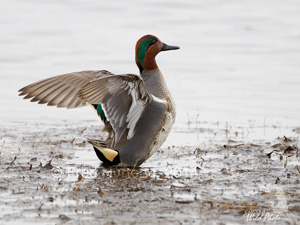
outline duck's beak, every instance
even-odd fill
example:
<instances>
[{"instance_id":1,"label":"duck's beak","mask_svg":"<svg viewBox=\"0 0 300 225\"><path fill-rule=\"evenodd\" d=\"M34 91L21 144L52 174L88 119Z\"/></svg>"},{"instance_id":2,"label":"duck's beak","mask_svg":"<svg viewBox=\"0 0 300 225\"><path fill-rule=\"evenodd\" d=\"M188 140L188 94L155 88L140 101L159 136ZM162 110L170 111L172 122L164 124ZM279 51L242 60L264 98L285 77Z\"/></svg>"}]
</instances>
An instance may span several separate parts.
<instances>
[{"instance_id":1,"label":"duck's beak","mask_svg":"<svg viewBox=\"0 0 300 225\"><path fill-rule=\"evenodd\" d=\"M162 47L161 51L176 50L181 48L177 46L166 45L168 44L163 43L163 49Z\"/></svg>"}]
</instances>

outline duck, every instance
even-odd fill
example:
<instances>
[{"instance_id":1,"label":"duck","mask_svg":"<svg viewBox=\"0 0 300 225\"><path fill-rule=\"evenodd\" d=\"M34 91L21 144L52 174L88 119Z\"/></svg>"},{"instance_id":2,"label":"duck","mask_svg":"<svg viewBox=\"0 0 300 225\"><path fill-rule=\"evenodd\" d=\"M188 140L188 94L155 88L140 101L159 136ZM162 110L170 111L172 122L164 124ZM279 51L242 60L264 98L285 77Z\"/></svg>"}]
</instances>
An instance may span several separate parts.
<instances>
[{"instance_id":1,"label":"duck","mask_svg":"<svg viewBox=\"0 0 300 225\"><path fill-rule=\"evenodd\" d=\"M158 67L155 58L157 54L164 51L181 49L177 46L167 45L154 35L147 34L138 40L135 47L135 61L140 73L139 75L133 74L115 74L105 70L90 70L59 75L36 82L24 87L19 90L19 95L34 102L60 108L77 108L89 105L93 107L104 124L102 131L108 133L105 140L88 139L87 142L92 145L97 156L103 163L103 165L121 167L138 167L155 153L166 140L175 121L176 115L176 110L175 103L171 95L161 71Z\"/></svg>"}]
</instances>

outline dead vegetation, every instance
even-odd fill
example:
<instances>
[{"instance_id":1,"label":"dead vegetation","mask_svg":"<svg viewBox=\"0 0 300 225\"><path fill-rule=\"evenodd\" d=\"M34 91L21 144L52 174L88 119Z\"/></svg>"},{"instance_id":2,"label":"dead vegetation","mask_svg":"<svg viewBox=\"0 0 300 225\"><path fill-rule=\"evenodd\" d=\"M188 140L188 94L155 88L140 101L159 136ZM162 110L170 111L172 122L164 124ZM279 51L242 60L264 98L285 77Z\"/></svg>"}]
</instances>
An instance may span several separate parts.
<instances>
[{"instance_id":1,"label":"dead vegetation","mask_svg":"<svg viewBox=\"0 0 300 225\"><path fill-rule=\"evenodd\" d=\"M14 130L14 136L5 136L5 151L2 152L4 141L1 150L1 161L0 206L6 210L0 211L0 218L8 223L19 220L26 221L32 224L43 222L56 221L56 223L77 224L83 221L102 223L131 224L143 217L143 224L153 224L153 222L168 224L180 223L197 224L199 221L217 223L228 221L241 224L247 222L245 215L250 211L258 210L280 215L283 219L277 224L297 224L299 220L300 188L299 138L284 136L270 140L258 140L241 137L242 132L227 124L225 131L220 124L206 124L208 132L202 129L195 137L202 145L167 146L156 153L140 168L103 168L89 145L85 145L85 137L92 137L96 130L76 126L68 128L58 126L50 132L41 132L46 126L35 125L25 137L22 131ZM177 130L184 138L194 123L190 122L186 131ZM85 127L92 127L86 122ZM197 129L202 125L198 122ZM251 133L251 128L246 129ZM30 212L25 208L31 208ZM205 141L200 140L205 137Z\"/></svg>"}]
</instances>

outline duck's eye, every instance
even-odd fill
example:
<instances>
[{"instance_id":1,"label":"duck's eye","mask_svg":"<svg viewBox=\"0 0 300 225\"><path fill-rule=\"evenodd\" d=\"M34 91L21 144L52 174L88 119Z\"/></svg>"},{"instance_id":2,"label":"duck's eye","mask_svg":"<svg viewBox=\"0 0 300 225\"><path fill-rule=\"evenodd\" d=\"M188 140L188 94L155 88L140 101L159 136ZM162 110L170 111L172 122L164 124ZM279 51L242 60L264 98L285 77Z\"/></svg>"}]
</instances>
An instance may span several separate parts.
<instances>
[{"instance_id":1,"label":"duck's eye","mask_svg":"<svg viewBox=\"0 0 300 225\"><path fill-rule=\"evenodd\" d=\"M152 39L150 43L148 48L149 48L157 42L157 39Z\"/></svg>"}]
</instances>

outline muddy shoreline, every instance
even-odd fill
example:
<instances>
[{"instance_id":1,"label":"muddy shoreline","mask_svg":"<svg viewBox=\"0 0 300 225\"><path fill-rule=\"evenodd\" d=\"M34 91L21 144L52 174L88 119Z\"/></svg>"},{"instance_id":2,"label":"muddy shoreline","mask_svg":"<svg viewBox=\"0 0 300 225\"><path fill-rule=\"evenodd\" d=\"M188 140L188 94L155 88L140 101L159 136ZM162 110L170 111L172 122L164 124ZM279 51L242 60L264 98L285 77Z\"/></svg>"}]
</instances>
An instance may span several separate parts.
<instances>
[{"instance_id":1,"label":"muddy shoreline","mask_svg":"<svg viewBox=\"0 0 300 225\"><path fill-rule=\"evenodd\" d=\"M297 129L293 129L294 137L282 136L270 141L245 139L236 134L234 129L225 131L213 124L204 129L192 123L184 129L174 129L178 136L185 137L188 132L198 132L198 138L207 137L202 146L182 145L165 146L138 169L126 169L104 168L98 160L90 145L84 140L101 133L101 127L94 126L92 121L83 121L82 126L72 125L67 121L55 124L39 123L33 124L19 122L17 126L1 128L3 147L0 160L1 179L0 192L0 212L1 224L17 224L22 221L28 224L177 224L208 224L244 224L299 224L300 201L299 184L300 180L299 159L299 134ZM256 127L248 128L249 132Z\"/></svg>"}]
</instances>

